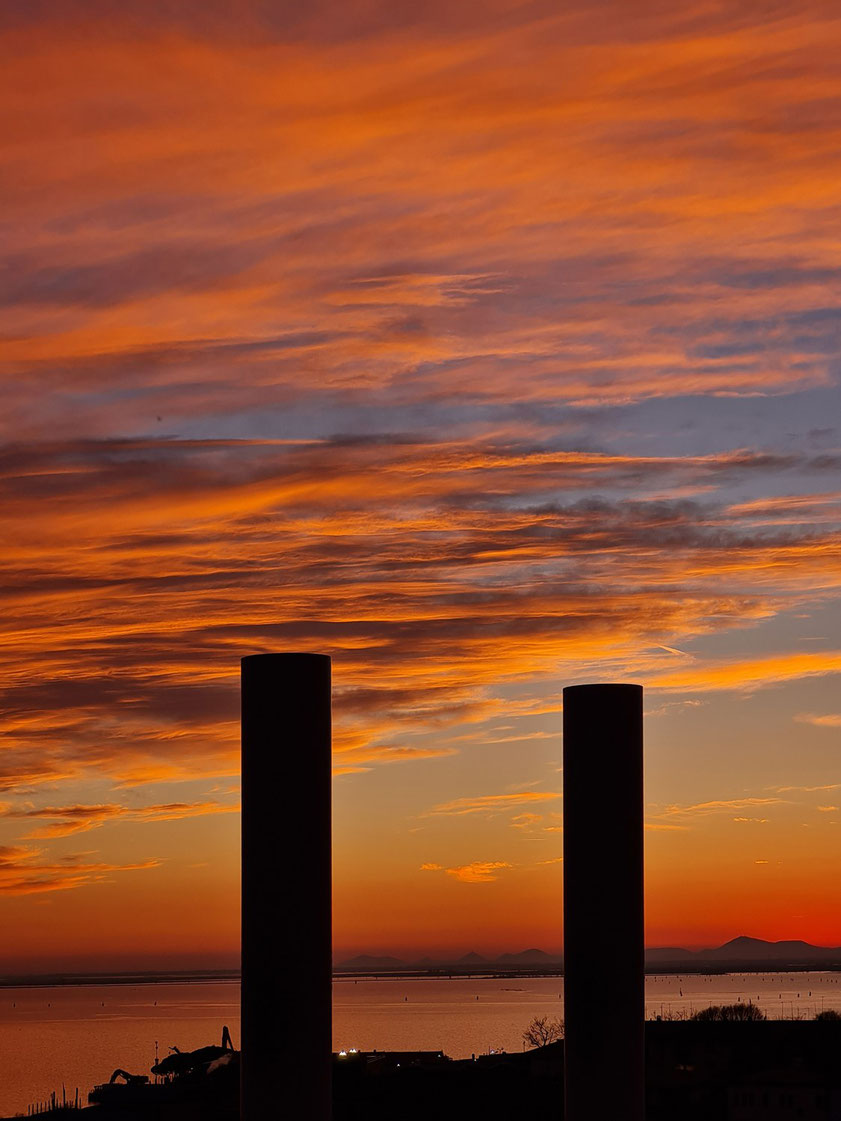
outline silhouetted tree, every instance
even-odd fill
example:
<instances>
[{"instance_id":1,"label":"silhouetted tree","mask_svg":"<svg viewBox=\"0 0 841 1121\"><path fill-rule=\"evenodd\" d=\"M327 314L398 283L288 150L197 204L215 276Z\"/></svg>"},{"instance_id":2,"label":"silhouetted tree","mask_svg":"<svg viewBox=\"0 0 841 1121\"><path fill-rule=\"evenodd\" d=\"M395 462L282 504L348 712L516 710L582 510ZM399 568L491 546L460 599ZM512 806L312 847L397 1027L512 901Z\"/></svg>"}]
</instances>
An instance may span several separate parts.
<instances>
[{"instance_id":1,"label":"silhouetted tree","mask_svg":"<svg viewBox=\"0 0 841 1121\"><path fill-rule=\"evenodd\" d=\"M759 1008L751 1003L743 1004L738 1003L729 1005L714 1005L694 1013L690 1019L697 1021L718 1021L725 1022L762 1021L766 1019L765 1013Z\"/></svg>"},{"instance_id":2,"label":"silhouetted tree","mask_svg":"<svg viewBox=\"0 0 841 1121\"><path fill-rule=\"evenodd\" d=\"M522 1038L528 1046L537 1048L545 1046L562 1038L564 1034L564 1023L558 1019L551 1020L547 1017L535 1017L523 1033Z\"/></svg>"},{"instance_id":3,"label":"silhouetted tree","mask_svg":"<svg viewBox=\"0 0 841 1121\"><path fill-rule=\"evenodd\" d=\"M821 1021L841 1021L841 1012L834 1009L827 1009L816 1014L815 1019Z\"/></svg>"}]
</instances>

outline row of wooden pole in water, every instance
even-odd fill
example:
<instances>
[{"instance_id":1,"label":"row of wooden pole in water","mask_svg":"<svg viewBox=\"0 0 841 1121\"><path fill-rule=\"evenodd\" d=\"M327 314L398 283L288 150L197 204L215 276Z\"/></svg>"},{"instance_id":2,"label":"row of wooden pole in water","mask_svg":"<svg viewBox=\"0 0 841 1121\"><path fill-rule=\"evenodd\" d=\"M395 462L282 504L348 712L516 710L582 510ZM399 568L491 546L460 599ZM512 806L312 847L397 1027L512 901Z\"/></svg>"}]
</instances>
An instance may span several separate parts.
<instances>
[{"instance_id":1,"label":"row of wooden pole in water","mask_svg":"<svg viewBox=\"0 0 841 1121\"><path fill-rule=\"evenodd\" d=\"M326 654L258 654L242 659L242 1121L261 1121L276 1114L279 1087L285 1099L285 1113L299 1121L330 1121L332 1113L331 704L331 660ZM568 686L563 692L565 1064L565 1121L644 1121L643 762L642 687L626 684Z\"/></svg>"}]
</instances>

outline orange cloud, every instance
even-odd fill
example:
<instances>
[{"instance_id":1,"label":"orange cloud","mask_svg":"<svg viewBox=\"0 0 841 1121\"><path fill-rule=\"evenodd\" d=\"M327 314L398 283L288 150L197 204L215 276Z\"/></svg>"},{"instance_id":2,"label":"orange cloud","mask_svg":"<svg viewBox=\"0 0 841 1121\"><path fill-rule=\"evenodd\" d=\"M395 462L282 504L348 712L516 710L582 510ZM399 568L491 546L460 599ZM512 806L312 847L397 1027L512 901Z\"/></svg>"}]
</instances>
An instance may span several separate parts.
<instances>
[{"instance_id":1,"label":"orange cloud","mask_svg":"<svg viewBox=\"0 0 841 1121\"><path fill-rule=\"evenodd\" d=\"M7 205L16 235L10 358L60 388L59 364L72 362L76 406L93 428L129 427L134 402L108 395L109 364L129 371L151 413L179 423L194 415L198 384L204 409L223 412L235 380L242 406L295 398L303 375L327 393L402 392L433 402L453 387L484 401L508 398L513 373L522 399L588 404L676 394L765 394L828 383L831 354L804 341L800 321L831 282L834 258L814 217L826 203L838 159L831 130L815 108L833 96L836 25L812 12L790 15L780 27L695 11L685 16L698 31L646 10L644 36L607 34L592 7L559 12L537 4L500 24L466 20L451 38L427 22L405 37L367 11L364 38L280 38L275 27L208 38L205 28L144 18L141 37L130 14L118 13L69 35L66 20L19 23L10 34L10 63L4 73L11 182ZM37 429L43 409L12 375L7 425L12 434ZM125 109L104 117L91 111L91 99Z\"/></svg>"},{"instance_id":2,"label":"orange cloud","mask_svg":"<svg viewBox=\"0 0 841 1121\"><path fill-rule=\"evenodd\" d=\"M110 883L114 874L123 872L152 869L160 866L161 860L151 859L134 863L123 863L93 862L85 859L86 854L68 855L54 862L43 861L40 850L19 846L0 846L0 895L12 896L36 894L69 890L89 885Z\"/></svg>"},{"instance_id":3,"label":"orange cloud","mask_svg":"<svg viewBox=\"0 0 841 1121\"><path fill-rule=\"evenodd\" d=\"M485 814L496 814L511 808L561 798L561 793L531 791L458 798L434 807L429 811L429 815L462 815L478 813Z\"/></svg>"},{"instance_id":4,"label":"orange cloud","mask_svg":"<svg viewBox=\"0 0 841 1121\"><path fill-rule=\"evenodd\" d=\"M778 793L791 792L807 792L811 793L828 791L832 790L841 789L841 783L826 784L811 786L785 786L777 788Z\"/></svg>"},{"instance_id":5,"label":"orange cloud","mask_svg":"<svg viewBox=\"0 0 841 1121\"><path fill-rule=\"evenodd\" d=\"M445 869L447 874L464 883L490 883L498 879L498 871L505 869L510 869L513 865L503 861L475 861L469 864Z\"/></svg>"},{"instance_id":6,"label":"orange cloud","mask_svg":"<svg viewBox=\"0 0 841 1121\"><path fill-rule=\"evenodd\" d=\"M670 807L664 812L668 815L689 816L705 816L722 812L750 809L756 807L785 804L785 800L777 797L749 797L725 800L714 800L683 806L675 805ZM734 818L734 820L749 820L746 818Z\"/></svg>"},{"instance_id":7,"label":"orange cloud","mask_svg":"<svg viewBox=\"0 0 841 1121\"><path fill-rule=\"evenodd\" d=\"M539 824L543 819L544 815L526 812L513 816L510 823L514 828L523 829L529 829Z\"/></svg>"},{"instance_id":8,"label":"orange cloud","mask_svg":"<svg viewBox=\"0 0 841 1121\"><path fill-rule=\"evenodd\" d=\"M841 652L832 650L819 653L795 653L698 665L688 669L668 671L651 679L651 687L671 691L684 691L749 690L767 687L802 678L827 676L841 672Z\"/></svg>"},{"instance_id":9,"label":"orange cloud","mask_svg":"<svg viewBox=\"0 0 841 1121\"><path fill-rule=\"evenodd\" d=\"M800 714L795 718L800 722L807 723L817 727L822 727L837 728L841 727L841 714Z\"/></svg>"},{"instance_id":10,"label":"orange cloud","mask_svg":"<svg viewBox=\"0 0 841 1121\"><path fill-rule=\"evenodd\" d=\"M449 868L437 863L425 863L420 866L420 871L444 872L460 882L467 883L490 883L495 881L499 878L498 874L501 870L513 868L512 864L502 861L475 861L468 864ZM538 862L540 864L551 864L559 862L557 858Z\"/></svg>"},{"instance_id":11,"label":"orange cloud","mask_svg":"<svg viewBox=\"0 0 841 1121\"><path fill-rule=\"evenodd\" d=\"M197 802L193 803L174 803L136 807L129 807L117 804L79 805L33 809L6 809L4 816L11 818L34 819L48 819L48 823L27 834L27 838L56 838L89 831L111 821L142 822L177 820L220 813L239 812L239 805L214 802Z\"/></svg>"}]
</instances>

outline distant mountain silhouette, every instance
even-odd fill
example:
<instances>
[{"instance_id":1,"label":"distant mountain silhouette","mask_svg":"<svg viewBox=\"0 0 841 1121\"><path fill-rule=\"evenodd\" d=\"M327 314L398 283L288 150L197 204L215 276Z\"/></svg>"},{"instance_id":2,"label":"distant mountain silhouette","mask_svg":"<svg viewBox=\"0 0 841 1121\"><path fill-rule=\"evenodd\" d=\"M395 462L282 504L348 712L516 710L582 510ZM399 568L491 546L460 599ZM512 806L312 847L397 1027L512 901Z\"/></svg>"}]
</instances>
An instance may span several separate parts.
<instances>
[{"instance_id":1,"label":"distant mountain silhouette","mask_svg":"<svg viewBox=\"0 0 841 1121\"><path fill-rule=\"evenodd\" d=\"M646 949L646 962L649 967L688 969L721 967L754 969L758 967L778 968L829 965L841 966L841 947L819 947L798 939L774 942L741 935L721 945L695 951L680 947L654 947ZM374 973L419 970L485 971L518 969L531 970L556 970L562 965L563 957L534 947L518 952L507 952L495 957L486 957L474 951L466 953L457 959L433 959L426 957L409 962L390 956L362 955L337 963L336 970Z\"/></svg>"},{"instance_id":2,"label":"distant mountain silhouette","mask_svg":"<svg viewBox=\"0 0 841 1121\"><path fill-rule=\"evenodd\" d=\"M735 938L719 947L698 952L701 956L718 960L749 960L758 959L772 961L781 960L817 960L838 956L841 952L841 948L818 947L801 940L771 942L742 935Z\"/></svg>"},{"instance_id":3,"label":"distant mountain silhouette","mask_svg":"<svg viewBox=\"0 0 841 1121\"><path fill-rule=\"evenodd\" d=\"M684 964L777 965L829 964L841 962L841 947L819 947L801 940L793 940L773 942L741 935L719 946L695 951L672 947L653 948L646 951L647 964L667 963L672 964Z\"/></svg>"}]
</instances>

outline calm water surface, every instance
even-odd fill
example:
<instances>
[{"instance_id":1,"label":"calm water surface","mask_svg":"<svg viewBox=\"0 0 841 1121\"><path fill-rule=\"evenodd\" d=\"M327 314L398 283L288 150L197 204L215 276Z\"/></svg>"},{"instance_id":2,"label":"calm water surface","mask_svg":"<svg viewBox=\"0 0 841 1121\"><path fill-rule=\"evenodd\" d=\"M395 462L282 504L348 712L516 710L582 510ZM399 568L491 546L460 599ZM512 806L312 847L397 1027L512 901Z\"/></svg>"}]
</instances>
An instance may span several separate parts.
<instances>
[{"instance_id":1,"label":"calm water surface","mask_svg":"<svg viewBox=\"0 0 841 1121\"><path fill-rule=\"evenodd\" d=\"M220 1040L223 1023L230 1027L235 1045L239 1046L239 985L235 982L210 982L5 989L0 989L0 1117L11 1116L65 1084L70 1097L78 1086L83 1095L118 1067L146 1074L155 1059L156 1040L162 1058L173 1044L185 1051ZM343 981L334 983L334 1049L442 1050L455 1058L496 1049L519 1050L522 1031L534 1016L563 1017L563 981L559 978ZM646 987L648 1016L688 1013L713 1003L754 1000L772 1017L811 1016L823 1008L841 1009L841 973L775 974L771 973L716 976L649 976Z\"/></svg>"}]
</instances>

